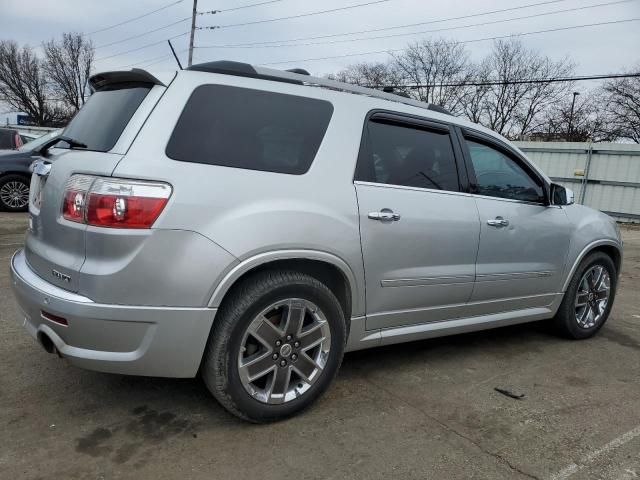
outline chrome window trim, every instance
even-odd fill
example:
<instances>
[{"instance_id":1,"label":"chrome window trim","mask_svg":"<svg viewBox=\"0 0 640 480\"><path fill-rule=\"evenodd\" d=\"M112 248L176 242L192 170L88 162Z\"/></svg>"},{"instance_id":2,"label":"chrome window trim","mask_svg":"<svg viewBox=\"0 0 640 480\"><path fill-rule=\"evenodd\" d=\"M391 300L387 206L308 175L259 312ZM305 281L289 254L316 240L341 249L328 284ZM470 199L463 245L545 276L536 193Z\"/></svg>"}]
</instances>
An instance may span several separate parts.
<instances>
[{"instance_id":1,"label":"chrome window trim","mask_svg":"<svg viewBox=\"0 0 640 480\"><path fill-rule=\"evenodd\" d=\"M472 193L469 193L470 196L497 201L501 201L505 202L521 204L539 206L547 208L549 207L560 208L560 206L554 205L548 205L543 202L535 202L513 199L505 198L485 195Z\"/></svg>"},{"instance_id":2,"label":"chrome window trim","mask_svg":"<svg viewBox=\"0 0 640 480\"><path fill-rule=\"evenodd\" d=\"M531 202L520 200L510 199L483 195L466 192L459 192L448 190L441 190L390 184L357 180L354 180L354 185L369 186L405 190L416 191L428 193L434 193L454 195L469 197L474 197L487 199L497 201L502 201L512 203L539 206L547 208L549 207L560 208L562 206L553 205L549 205L539 202Z\"/></svg>"},{"instance_id":3,"label":"chrome window trim","mask_svg":"<svg viewBox=\"0 0 640 480\"><path fill-rule=\"evenodd\" d=\"M434 193L455 195L464 196L470 196L470 194L466 192L447 190L431 189L419 187L415 187L399 185L365 181L357 180L353 180L354 185L369 186L387 188L398 189L403 190L416 191L428 193Z\"/></svg>"}]
</instances>

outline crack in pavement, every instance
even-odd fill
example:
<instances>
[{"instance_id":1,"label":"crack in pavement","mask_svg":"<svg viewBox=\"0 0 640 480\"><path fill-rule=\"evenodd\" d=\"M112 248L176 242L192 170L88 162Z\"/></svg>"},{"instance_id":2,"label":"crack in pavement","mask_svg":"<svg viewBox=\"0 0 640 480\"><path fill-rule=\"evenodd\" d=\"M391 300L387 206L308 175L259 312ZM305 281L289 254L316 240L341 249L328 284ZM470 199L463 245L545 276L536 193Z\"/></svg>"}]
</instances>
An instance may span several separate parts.
<instances>
[{"instance_id":1,"label":"crack in pavement","mask_svg":"<svg viewBox=\"0 0 640 480\"><path fill-rule=\"evenodd\" d=\"M363 369L356 367L362 374L364 380L377 389L381 390L398 400L419 413L440 425L441 427L459 437L469 442L483 453L497 459L501 463L507 466L512 470L528 478L535 480L541 480L541 478L522 470L497 452L491 452L483 447L473 439L462 433L435 417L401 397L394 392L378 384L371 380Z\"/></svg>"}]
</instances>

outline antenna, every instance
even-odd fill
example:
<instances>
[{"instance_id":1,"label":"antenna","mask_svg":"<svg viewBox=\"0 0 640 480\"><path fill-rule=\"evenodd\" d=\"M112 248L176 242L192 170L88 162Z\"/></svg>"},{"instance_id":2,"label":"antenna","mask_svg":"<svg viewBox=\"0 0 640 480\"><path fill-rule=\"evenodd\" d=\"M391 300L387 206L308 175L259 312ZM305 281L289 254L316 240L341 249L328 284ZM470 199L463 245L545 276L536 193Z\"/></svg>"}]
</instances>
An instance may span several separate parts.
<instances>
[{"instance_id":1,"label":"antenna","mask_svg":"<svg viewBox=\"0 0 640 480\"><path fill-rule=\"evenodd\" d=\"M175 59L179 67L181 71L183 68L180 61L178 57L170 40L167 40L168 43Z\"/></svg>"}]
</instances>

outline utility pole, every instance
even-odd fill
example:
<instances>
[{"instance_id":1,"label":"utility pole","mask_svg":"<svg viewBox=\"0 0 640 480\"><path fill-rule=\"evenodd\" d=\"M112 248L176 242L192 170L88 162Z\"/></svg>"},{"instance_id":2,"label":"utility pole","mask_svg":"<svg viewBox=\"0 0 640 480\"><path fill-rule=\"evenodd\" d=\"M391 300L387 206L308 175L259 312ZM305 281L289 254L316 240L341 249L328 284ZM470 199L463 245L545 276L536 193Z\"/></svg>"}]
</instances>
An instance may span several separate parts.
<instances>
[{"instance_id":1,"label":"utility pole","mask_svg":"<svg viewBox=\"0 0 640 480\"><path fill-rule=\"evenodd\" d=\"M194 39L196 27L197 5L197 0L193 0L192 20L191 25L190 37L188 57L188 66L190 67L192 64L193 53L194 43Z\"/></svg>"},{"instance_id":2,"label":"utility pole","mask_svg":"<svg viewBox=\"0 0 640 480\"><path fill-rule=\"evenodd\" d=\"M569 120L568 125L568 141L572 141L572 123L573 119L574 109L576 98L580 93L578 92L573 92L573 97L571 107Z\"/></svg>"}]
</instances>

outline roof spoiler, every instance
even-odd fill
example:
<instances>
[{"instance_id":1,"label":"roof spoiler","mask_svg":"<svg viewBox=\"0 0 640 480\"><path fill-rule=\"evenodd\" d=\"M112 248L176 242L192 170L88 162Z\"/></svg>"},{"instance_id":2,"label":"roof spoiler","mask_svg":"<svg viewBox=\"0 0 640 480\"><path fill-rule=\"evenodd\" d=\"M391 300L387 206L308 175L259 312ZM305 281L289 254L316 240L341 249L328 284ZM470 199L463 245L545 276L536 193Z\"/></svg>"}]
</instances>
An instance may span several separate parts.
<instances>
[{"instance_id":1,"label":"roof spoiler","mask_svg":"<svg viewBox=\"0 0 640 480\"><path fill-rule=\"evenodd\" d=\"M118 71L104 72L94 75L89 78L89 84L92 92L104 87L104 86L118 83L133 82L151 83L162 86L166 86L165 84L145 70L135 68L127 71Z\"/></svg>"}]
</instances>

